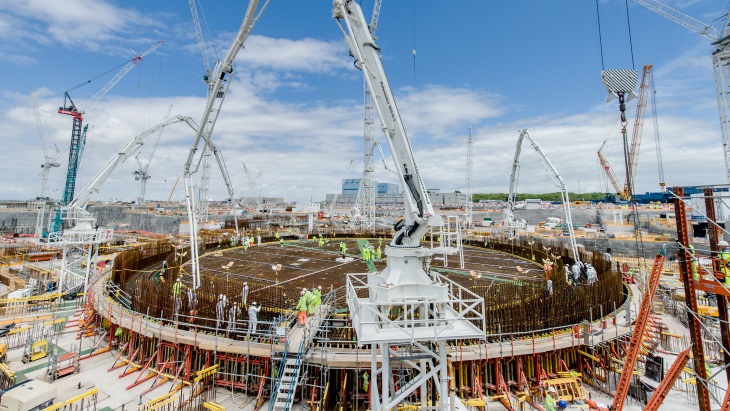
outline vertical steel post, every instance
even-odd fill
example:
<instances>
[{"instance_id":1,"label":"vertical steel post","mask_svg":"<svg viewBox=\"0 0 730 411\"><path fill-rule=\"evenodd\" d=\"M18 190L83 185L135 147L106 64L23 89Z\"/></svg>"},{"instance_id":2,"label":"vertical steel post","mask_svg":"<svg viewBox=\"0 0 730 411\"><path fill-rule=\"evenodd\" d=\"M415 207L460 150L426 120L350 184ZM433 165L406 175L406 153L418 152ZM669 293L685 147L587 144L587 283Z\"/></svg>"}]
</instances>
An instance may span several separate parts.
<instances>
[{"instance_id":1,"label":"vertical steel post","mask_svg":"<svg viewBox=\"0 0 730 411\"><path fill-rule=\"evenodd\" d=\"M673 191L678 198L674 199L676 224L678 241L682 247L678 252L680 258L679 262L680 276L683 282L687 307L695 314L697 311L696 293L692 282L692 278L690 262L692 257L687 250L690 244L687 226L686 206L683 200L684 197L683 188L679 187L675 187ZM688 326L691 335L694 366L695 374L703 380L707 379L704 355L704 350L700 325L692 314L688 312L687 316ZM697 381L696 388L697 390L699 411L710 411L709 393L703 382Z\"/></svg>"}]
</instances>

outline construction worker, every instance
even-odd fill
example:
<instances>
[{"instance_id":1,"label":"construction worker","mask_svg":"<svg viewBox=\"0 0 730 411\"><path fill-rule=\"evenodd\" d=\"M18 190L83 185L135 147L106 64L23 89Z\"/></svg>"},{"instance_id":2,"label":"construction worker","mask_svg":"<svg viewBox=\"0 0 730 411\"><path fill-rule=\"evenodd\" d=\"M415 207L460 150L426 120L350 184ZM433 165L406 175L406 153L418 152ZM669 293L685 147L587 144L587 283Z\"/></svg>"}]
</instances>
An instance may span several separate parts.
<instances>
[{"instance_id":1,"label":"construction worker","mask_svg":"<svg viewBox=\"0 0 730 411\"><path fill-rule=\"evenodd\" d=\"M257 246L260 246L261 244L261 238L260 234L257 234Z\"/></svg>"},{"instance_id":2,"label":"construction worker","mask_svg":"<svg viewBox=\"0 0 730 411\"><path fill-rule=\"evenodd\" d=\"M275 233L275 239L278 240L280 239L280 235L277 231L277 233Z\"/></svg>"},{"instance_id":3,"label":"construction worker","mask_svg":"<svg viewBox=\"0 0 730 411\"><path fill-rule=\"evenodd\" d=\"M316 311L316 299L315 295L312 291L308 290L305 293L305 299L307 306L307 314L311 316L312 314L313 316Z\"/></svg>"},{"instance_id":4,"label":"construction worker","mask_svg":"<svg viewBox=\"0 0 730 411\"><path fill-rule=\"evenodd\" d=\"M381 237L379 237L378 241L379 247L382 247L383 238Z\"/></svg>"},{"instance_id":5,"label":"construction worker","mask_svg":"<svg viewBox=\"0 0 730 411\"><path fill-rule=\"evenodd\" d=\"M320 237L318 241L318 245L319 247L323 247L324 243L324 241L322 237Z\"/></svg>"},{"instance_id":6,"label":"construction worker","mask_svg":"<svg viewBox=\"0 0 730 411\"><path fill-rule=\"evenodd\" d=\"M730 287L730 249L729 245L727 241L722 240L718 242L718 247L720 251L717 256L720 258L721 267L721 271L724 276L724 283L725 287Z\"/></svg>"},{"instance_id":7,"label":"construction worker","mask_svg":"<svg viewBox=\"0 0 730 411\"><path fill-rule=\"evenodd\" d=\"M586 268L587 284L590 285L596 282L597 282L597 272L593 266L589 263L586 263Z\"/></svg>"},{"instance_id":8,"label":"construction worker","mask_svg":"<svg viewBox=\"0 0 730 411\"><path fill-rule=\"evenodd\" d=\"M313 293L315 297L315 311L321 304L321 297L322 293L321 292L322 288L323 287L319 286L317 288L313 290Z\"/></svg>"},{"instance_id":9,"label":"construction worker","mask_svg":"<svg viewBox=\"0 0 730 411\"><path fill-rule=\"evenodd\" d=\"M567 402L561 399L556 404L559 410L561 411L566 409L567 407Z\"/></svg>"},{"instance_id":10,"label":"construction worker","mask_svg":"<svg viewBox=\"0 0 730 411\"><path fill-rule=\"evenodd\" d=\"M553 294L553 285L552 280L548 279L547 282L546 286L547 286L548 293L551 295Z\"/></svg>"},{"instance_id":11,"label":"construction worker","mask_svg":"<svg viewBox=\"0 0 730 411\"><path fill-rule=\"evenodd\" d=\"M382 251L380 247L378 247L376 251L376 256L377 260L381 260L382 255Z\"/></svg>"},{"instance_id":12,"label":"construction worker","mask_svg":"<svg viewBox=\"0 0 730 411\"><path fill-rule=\"evenodd\" d=\"M237 302L234 302L228 312L228 323L227 332L230 333L234 331L235 329L235 325L236 319L240 314L240 309L237 304Z\"/></svg>"},{"instance_id":13,"label":"construction worker","mask_svg":"<svg viewBox=\"0 0 730 411\"><path fill-rule=\"evenodd\" d=\"M594 400L590 400L590 399L586 401L586 403L588 406L589 411L597 411L597 404Z\"/></svg>"},{"instance_id":14,"label":"construction worker","mask_svg":"<svg viewBox=\"0 0 730 411\"><path fill-rule=\"evenodd\" d=\"M544 402L545 407L545 411L556 411L556 401L557 393L554 387L550 386L547 391Z\"/></svg>"},{"instance_id":15,"label":"construction worker","mask_svg":"<svg viewBox=\"0 0 730 411\"><path fill-rule=\"evenodd\" d=\"M249 246L252 247L254 246L254 240L253 236L249 238Z\"/></svg>"},{"instance_id":16,"label":"construction worker","mask_svg":"<svg viewBox=\"0 0 730 411\"><path fill-rule=\"evenodd\" d=\"M257 325L257 316L262 307L255 302L254 301L248 310L249 321L248 334L252 334L256 333Z\"/></svg>"},{"instance_id":17,"label":"construction worker","mask_svg":"<svg viewBox=\"0 0 730 411\"><path fill-rule=\"evenodd\" d=\"M222 324L224 320L224 316L226 304L226 302L224 299L224 295L220 293L219 298L219 299L216 305L216 317L217 321L216 326L218 329Z\"/></svg>"},{"instance_id":18,"label":"construction worker","mask_svg":"<svg viewBox=\"0 0 730 411\"><path fill-rule=\"evenodd\" d=\"M280 245L280 247L283 247L284 243L284 239L282 238L279 239Z\"/></svg>"},{"instance_id":19,"label":"construction worker","mask_svg":"<svg viewBox=\"0 0 730 411\"><path fill-rule=\"evenodd\" d=\"M366 371L365 371L362 376L363 384L362 383L362 388L364 392L368 392L369 388L369 373Z\"/></svg>"},{"instance_id":20,"label":"construction worker","mask_svg":"<svg viewBox=\"0 0 730 411\"><path fill-rule=\"evenodd\" d=\"M178 298L180 298L183 288L184 285L182 284L181 279L182 278L178 277L172 288L173 293L173 297Z\"/></svg>"},{"instance_id":21,"label":"construction worker","mask_svg":"<svg viewBox=\"0 0 730 411\"><path fill-rule=\"evenodd\" d=\"M346 258L347 247L345 242L340 242L340 250L342 254L342 257L343 259Z\"/></svg>"},{"instance_id":22,"label":"construction worker","mask_svg":"<svg viewBox=\"0 0 730 411\"><path fill-rule=\"evenodd\" d=\"M247 282L245 282L243 283L242 292L242 305L244 305L244 307L247 303L247 299L249 291L249 286Z\"/></svg>"},{"instance_id":23,"label":"construction worker","mask_svg":"<svg viewBox=\"0 0 730 411\"><path fill-rule=\"evenodd\" d=\"M305 294L306 294L306 289L303 289L300 294L300 298L296 307L299 312L298 319L298 325L302 327L306 324L307 305Z\"/></svg>"}]
</instances>

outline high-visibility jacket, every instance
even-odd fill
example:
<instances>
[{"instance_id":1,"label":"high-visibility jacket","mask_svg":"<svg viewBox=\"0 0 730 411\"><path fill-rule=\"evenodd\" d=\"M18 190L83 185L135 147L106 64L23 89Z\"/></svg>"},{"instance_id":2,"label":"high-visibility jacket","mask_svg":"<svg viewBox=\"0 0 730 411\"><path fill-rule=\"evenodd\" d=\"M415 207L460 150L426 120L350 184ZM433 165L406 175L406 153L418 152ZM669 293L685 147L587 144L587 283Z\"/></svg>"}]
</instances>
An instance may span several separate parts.
<instances>
[{"instance_id":1,"label":"high-visibility jacket","mask_svg":"<svg viewBox=\"0 0 730 411\"><path fill-rule=\"evenodd\" d=\"M721 261L721 273L725 276L724 283L726 287L730 286L730 250L726 249L722 251L718 255Z\"/></svg>"},{"instance_id":2,"label":"high-visibility jacket","mask_svg":"<svg viewBox=\"0 0 730 411\"><path fill-rule=\"evenodd\" d=\"M307 302L305 296L306 295L302 295L299 300L297 305L296 308L299 311L307 311Z\"/></svg>"},{"instance_id":3,"label":"high-visibility jacket","mask_svg":"<svg viewBox=\"0 0 730 411\"><path fill-rule=\"evenodd\" d=\"M695 253L694 247L695 246L691 245L688 248L690 253L692 257L691 264L691 270L693 277L694 280L699 280L699 276L697 262L696 258L694 257Z\"/></svg>"},{"instance_id":4,"label":"high-visibility jacket","mask_svg":"<svg viewBox=\"0 0 730 411\"><path fill-rule=\"evenodd\" d=\"M176 281L173 286L173 294L175 297L179 297L181 294L182 288L182 284L180 281Z\"/></svg>"},{"instance_id":5,"label":"high-visibility jacket","mask_svg":"<svg viewBox=\"0 0 730 411\"><path fill-rule=\"evenodd\" d=\"M545 410L548 411L556 411L555 406L556 408L556 401L554 397L549 393L548 393L545 398L544 404L545 406Z\"/></svg>"}]
</instances>

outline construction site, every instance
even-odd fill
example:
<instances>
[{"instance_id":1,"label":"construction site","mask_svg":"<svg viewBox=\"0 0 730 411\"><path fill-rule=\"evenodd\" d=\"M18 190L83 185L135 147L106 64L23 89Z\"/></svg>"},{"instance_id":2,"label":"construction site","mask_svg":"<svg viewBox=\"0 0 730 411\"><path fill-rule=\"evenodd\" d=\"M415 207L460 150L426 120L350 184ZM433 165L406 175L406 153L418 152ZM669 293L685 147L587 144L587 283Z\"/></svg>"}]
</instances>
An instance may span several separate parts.
<instances>
[{"instance_id":1,"label":"construction site","mask_svg":"<svg viewBox=\"0 0 730 411\"><path fill-rule=\"evenodd\" d=\"M645 66L640 79L637 70L603 70L602 79L610 99L618 99L627 174L622 185L599 148L599 162L621 203L571 201L564 179L528 130L519 129L506 202L473 204L473 141L470 127L467 143L467 193L426 190L375 43L381 0L377 0L369 20L354 0L334 0L332 15L345 40L355 67L364 73L364 166L359 180L342 179L346 202L331 194L325 203L294 207L263 197L253 174L244 163L252 201L237 201L230 176L212 133L232 81L233 63L270 2L251 0L227 54L211 67L196 1L190 0L190 9L206 71L207 103L200 119L167 113L164 121L137 134L78 192L75 186L86 139L85 112L143 59L163 44L160 40L132 59L80 110L67 90L58 113L73 117L69 164L60 200L49 199L48 172L61 164L45 145L41 195L34 202L3 204L0 220L0 313L0 409L27 410L311 410L324 411L467 410L548 411L580 409L585 411L683 409L730 411L730 330L727 305L730 294L730 233L725 228L730 169L730 152L725 152L728 184L666 187L660 164L661 200L640 206L634 188L644 114L653 94L652 64ZM177 178L166 202L144 206L149 165L165 126L184 122L196 134L183 167L184 202L170 201L181 178ZM532 148L560 193L561 201L519 200L517 186L523 142ZM139 193L135 206L93 204L92 198L120 164L137 153ZM713 65L727 77L727 26L720 34L657 1L634 1L714 41ZM382 127L399 185L386 183L381 193L374 175L376 116ZM218 165L229 199L214 204L209 193L212 164ZM633 134L629 145L625 102L637 97ZM42 119L33 96L39 131ZM139 156L144 145L153 151Z\"/></svg>"}]
</instances>

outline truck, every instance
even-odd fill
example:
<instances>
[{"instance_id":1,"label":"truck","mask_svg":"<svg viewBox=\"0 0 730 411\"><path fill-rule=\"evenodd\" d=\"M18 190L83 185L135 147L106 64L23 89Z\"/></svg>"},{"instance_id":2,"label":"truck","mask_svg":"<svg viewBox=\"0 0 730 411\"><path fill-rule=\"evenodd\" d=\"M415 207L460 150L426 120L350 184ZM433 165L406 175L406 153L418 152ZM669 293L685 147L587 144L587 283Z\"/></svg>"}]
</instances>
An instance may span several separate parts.
<instances>
[{"instance_id":1,"label":"truck","mask_svg":"<svg viewBox=\"0 0 730 411\"><path fill-rule=\"evenodd\" d=\"M54 385L38 380L27 380L0 392L0 411L12 410L15 411L36 411L41 410L51 405L55 399L58 391Z\"/></svg>"}]
</instances>

